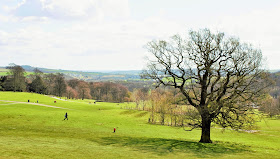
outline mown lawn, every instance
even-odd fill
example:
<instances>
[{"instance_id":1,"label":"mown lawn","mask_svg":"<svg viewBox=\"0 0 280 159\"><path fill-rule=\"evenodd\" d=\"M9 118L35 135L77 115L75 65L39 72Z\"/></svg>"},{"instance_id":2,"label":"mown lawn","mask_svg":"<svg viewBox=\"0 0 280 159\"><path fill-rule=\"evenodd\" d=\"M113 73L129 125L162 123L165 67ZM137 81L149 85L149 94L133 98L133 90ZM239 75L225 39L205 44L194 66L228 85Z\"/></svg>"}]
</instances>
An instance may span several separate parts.
<instances>
[{"instance_id":1,"label":"mown lawn","mask_svg":"<svg viewBox=\"0 0 280 159\"><path fill-rule=\"evenodd\" d=\"M258 124L260 131L256 133L237 132L230 130L223 130L216 128L212 128L211 133L213 144L206 144L198 143L200 136L200 130L196 130L189 132L179 128L148 124L147 121L149 115L147 112L121 109L126 104L108 103L99 103L93 104L93 100L70 100L58 99L47 96L29 93L0 92L0 158L280 158L280 121L269 119L263 120ZM63 121L66 111L70 117L68 121ZM60 108L46 107L46 105L55 106ZM112 133L115 126L117 128L116 133ZM6 101L17 101L25 103L8 102ZM37 105L37 101L45 106ZM29 98L30 103L26 103Z\"/></svg>"}]
</instances>

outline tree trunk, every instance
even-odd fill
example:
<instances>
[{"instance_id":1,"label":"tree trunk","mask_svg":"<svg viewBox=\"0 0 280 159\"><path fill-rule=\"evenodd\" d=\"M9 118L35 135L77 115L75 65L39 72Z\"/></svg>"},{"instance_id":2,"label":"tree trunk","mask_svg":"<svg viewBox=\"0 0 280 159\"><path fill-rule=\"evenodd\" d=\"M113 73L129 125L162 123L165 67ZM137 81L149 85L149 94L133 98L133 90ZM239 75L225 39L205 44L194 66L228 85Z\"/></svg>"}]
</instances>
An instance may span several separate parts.
<instances>
[{"instance_id":1,"label":"tree trunk","mask_svg":"<svg viewBox=\"0 0 280 159\"><path fill-rule=\"evenodd\" d=\"M204 143L212 143L211 139L210 138L210 131L211 123L211 119L207 117L203 117L202 115L202 129L201 138L199 142Z\"/></svg>"}]
</instances>

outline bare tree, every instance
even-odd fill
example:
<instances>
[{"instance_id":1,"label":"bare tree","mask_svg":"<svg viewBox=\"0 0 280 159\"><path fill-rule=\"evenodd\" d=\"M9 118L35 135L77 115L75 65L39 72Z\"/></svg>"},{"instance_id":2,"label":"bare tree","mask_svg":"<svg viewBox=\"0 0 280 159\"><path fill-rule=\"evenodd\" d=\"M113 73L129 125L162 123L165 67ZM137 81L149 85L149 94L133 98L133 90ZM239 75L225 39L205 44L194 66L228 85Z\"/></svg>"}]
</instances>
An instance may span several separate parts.
<instances>
[{"instance_id":1,"label":"bare tree","mask_svg":"<svg viewBox=\"0 0 280 159\"><path fill-rule=\"evenodd\" d=\"M54 86L55 94L59 96L60 97L62 97L63 93L67 92L66 91L66 85L67 87L65 80L65 79L62 73L58 73L57 72L56 77L54 81Z\"/></svg>"},{"instance_id":2,"label":"bare tree","mask_svg":"<svg viewBox=\"0 0 280 159\"><path fill-rule=\"evenodd\" d=\"M46 89L47 87L46 91L46 94L55 94L55 90L54 90L56 75L52 73L48 74L45 74L43 77L45 85L46 83Z\"/></svg>"},{"instance_id":3,"label":"bare tree","mask_svg":"<svg viewBox=\"0 0 280 159\"><path fill-rule=\"evenodd\" d=\"M42 94L43 92L43 94L46 93L47 88L45 82L44 82L42 77L43 73L44 72L42 72L37 68L35 68L33 72L34 72L34 75L31 76L32 81L29 85L29 89L30 91Z\"/></svg>"},{"instance_id":4,"label":"bare tree","mask_svg":"<svg viewBox=\"0 0 280 159\"><path fill-rule=\"evenodd\" d=\"M202 130L200 142L205 143L211 143L210 134L211 123L214 122L224 127L231 127L235 129L239 129L249 125L253 124L252 119L248 115L254 104L261 96L264 90L269 84L262 81L267 77L265 73L261 68L262 64L262 54L261 50L253 48L251 44L241 43L238 38L230 37L226 37L222 32L214 33L207 29L196 31L190 31L188 38L184 40L178 35L173 36L170 42L164 41L152 41L147 44L148 51L153 55L153 59L150 59L147 69L143 71L142 76L144 78L157 80L158 85L172 86L179 89L184 96L187 103L197 109L201 117L200 122L192 123L188 123L195 127L199 126Z\"/></svg>"},{"instance_id":5,"label":"bare tree","mask_svg":"<svg viewBox=\"0 0 280 159\"><path fill-rule=\"evenodd\" d=\"M78 97L78 92L76 90L69 86L67 86L66 91L66 95L67 99L71 99L72 98L73 99Z\"/></svg>"},{"instance_id":6,"label":"bare tree","mask_svg":"<svg viewBox=\"0 0 280 159\"><path fill-rule=\"evenodd\" d=\"M73 87L71 88L76 89L77 85L78 87L79 81L78 79L69 79L71 80L67 81L68 86Z\"/></svg>"},{"instance_id":7,"label":"bare tree","mask_svg":"<svg viewBox=\"0 0 280 159\"><path fill-rule=\"evenodd\" d=\"M34 80L29 84L29 89L30 91L42 94L45 94L47 89L47 88L42 78L40 77L42 76L36 76Z\"/></svg>"},{"instance_id":8,"label":"bare tree","mask_svg":"<svg viewBox=\"0 0 280 159\"><path fill-rule=\"evenodd\" d=\"M266 98L265 97L262 101L262 103L258 108L258 110L263 112L263 113L268 115L270 117L276 116L280 114L280 98L276 99L271 97L272 96L267 95Z\"/></svg>"},{"instance_id":9,"label":"bare tree","mask_svg":"<svg viewBox=\"0 0 280 159\"><path fill-rule=\"evenodd\" d=\"M162 125L164 125L166 121L168 114L171 115L170 112L172 104L172 96L170 92L165 91L158 88L158 89L153 90L151 93L151 98L150 96L152 108L151 110L151 114L150 118L152 123L155 123L155 116L156 112L159 116L161 126Z\"/></svg>"},{"instance_id":10,"label":"bare tree","mask_svg":"<svg viewBox=\"0 0 280 159\"><path fill-rule=\"evenodd\" d=\"M120 84L109 82L93 82L95 83L90 83L90 87L89 85L90 90L90 94L94 99L109 102L123 102L126 97L126 100L129 96L129 92L127 88Z\"/></svg>"},{"instance_id":11,"label":"bare tree","mask_svg":"<svg viewBox=\"0 0 280 159\"><path fill-rule=\"evenodd\" d=\"M11 78L9 79L11 79L12 87L14 92L17 91L24 91L26 89L25 78L25 71L21 66L14 64L9 64L11 65L6 68L9 69L8 75L9 74Z\"/></svg>"},{"instance_id":12,"label":"bare tree","mask_svg":"<svg viewBox=\"0 0 280 159\"><path fill-rule=\"evenodd\" d=\"M90 90L89 85L87 82L83 81L79 81L77 88L78 88L79 97L83 100L86 99L84 98L90 99L92 98L90 94Z\"/></svg>"},{"instance_id":13,"label":"bare tree","mask_svg":"<svg viewBox=\"0 0 280 159\"><path fill-rule=\"evenodd\" d=\"M138 109L138 107L142 105L142 110L145 110L145 107L147 103L149 96L149 89L145 88L141 88L143 89L134 89L132 96L133 99L136 104L136 109Z\"/></svg>"}]
</instances>

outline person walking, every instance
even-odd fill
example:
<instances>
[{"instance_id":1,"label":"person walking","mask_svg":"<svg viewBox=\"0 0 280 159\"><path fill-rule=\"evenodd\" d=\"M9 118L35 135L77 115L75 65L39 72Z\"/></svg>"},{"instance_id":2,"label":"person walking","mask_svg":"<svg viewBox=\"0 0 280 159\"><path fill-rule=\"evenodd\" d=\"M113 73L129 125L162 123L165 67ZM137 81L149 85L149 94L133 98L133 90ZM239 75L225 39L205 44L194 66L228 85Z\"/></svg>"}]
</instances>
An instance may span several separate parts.
<instances>
[{"instance_id":1,"label":"person walking","mask_svg":"<svg viewBox=\"0 0 280 159\"><path fill-rule=\"evenodd\" d=\"M67 112L66 112L64 120L67 119L68 121L68 116Z\"/></svg>"},{"instance_id":2,"label":"person walking","mask_svg":"<svg viewBox=\"0 0 280 159\"><path fill-rule=\"evenodd\" d=\"M113 132L115 133L116 132L116 128L114 128Z\"/></svg>"}]
</instances>

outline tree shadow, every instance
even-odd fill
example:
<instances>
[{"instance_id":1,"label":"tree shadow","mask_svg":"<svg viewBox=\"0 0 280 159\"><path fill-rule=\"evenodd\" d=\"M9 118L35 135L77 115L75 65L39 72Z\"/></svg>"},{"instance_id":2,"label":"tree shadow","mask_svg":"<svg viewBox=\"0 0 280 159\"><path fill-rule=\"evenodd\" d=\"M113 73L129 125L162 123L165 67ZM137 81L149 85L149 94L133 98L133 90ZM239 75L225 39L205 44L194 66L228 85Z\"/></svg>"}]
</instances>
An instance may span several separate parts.
<instances>
[{"instance_id":1,"label":"tree shadow","mask_svg":"<svg viewBox=\"0 0 280 159\"><path fill-rule=\"evenodd\" d=\"M127 110L123 111L119 114L124 115L129 115L137 113L137 111L135 110Z\"/></svg>"},{"instance_id":2,"label":"tree shadow","mask_svg":"<svg viewBox=\"0 0 280 159\"><path fill-rule=\"evenodd\" d=\"M136 115L134 116L137 117L142 117L148 114L148 112L142 112Z\"/></svg>"},{"instance_id":3,"label":"tree shadow","mask_svg":"<svg viewBox=\"0 0 280 159\"><path fill-rule=\"evenodd\" d=\"M172 139L153 138L135 137L127 137L119 136L117 137L105 137L93 140L91 140L98 143L101 145L108 145L129 147L138 150L150 152L163 156L172 153L180 152L181 153L192 153L201 158L213 156L238 153L246 151L249 151L248 147L244 145L237 144L226 142L216 142L211 144L180 140Z\"/></svg>"}]
</instances>

